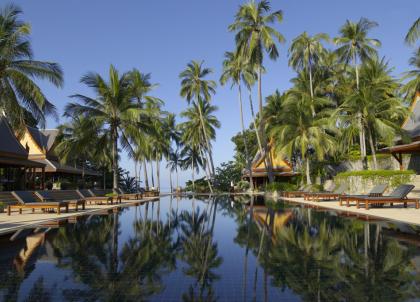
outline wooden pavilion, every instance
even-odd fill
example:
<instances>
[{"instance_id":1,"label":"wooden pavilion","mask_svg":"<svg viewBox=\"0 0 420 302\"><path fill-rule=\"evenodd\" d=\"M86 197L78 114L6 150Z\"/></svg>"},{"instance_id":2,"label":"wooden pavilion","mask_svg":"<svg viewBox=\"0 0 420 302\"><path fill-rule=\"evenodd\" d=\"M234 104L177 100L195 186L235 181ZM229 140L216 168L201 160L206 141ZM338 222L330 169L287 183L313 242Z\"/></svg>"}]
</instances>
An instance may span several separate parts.
<instances>
[{"instance_id":1,"label":"wooden pavilion","mask_svg":"<svg viewBox=\"0 0 420 302\"><path fill-rule=\"evenodd\" d=\"M11 190L33 189L37 188L44 189L45 185L45 164L27 159L29 156L27 149L26 151L19 142L16 137L7 120L4 116L0 116L0 191ZM36 177L36 173L38 169L39 180Z\"/></svg>"},{"instance_id":2,"label":"wooden pavilion","mask_svg":"<svg viewBox=\"0 0 420 302\"><path fill-rule=\"evenodd\" d=\"M417 92L414 100L410 107L410 114L404 122L401 129L405 130L411 139L411 143L404 144L400 139L395 146L384 148L377 151L383 153L389 153L399 162L400 170L404 170L403 159L403 154L407 154L418 155L420 154L420 92Z\"/></svg>"},{"instance_id":3,"label":"wooden pavilion","mask_svg":"<svg viewBox=\"0 0 420 302\"><path fill-rule=\"evenodd\" d=\"M290 162L283 158L271 148L270 149L269 154L273 168L273 175L276 181L280 182L283 181L289 181L290 177L298 175L299 173L293 171L293 168ZM257 152L257 153L253 160L252 165L252 175L253 179L254 187L257 187L265 185L268 183L268 172L266 168L266 156L264 152L263 153ZM250 174L248 169L245 169L242 175L242 179L249 181L250 179Z\"/></svg>"}]
</instances>

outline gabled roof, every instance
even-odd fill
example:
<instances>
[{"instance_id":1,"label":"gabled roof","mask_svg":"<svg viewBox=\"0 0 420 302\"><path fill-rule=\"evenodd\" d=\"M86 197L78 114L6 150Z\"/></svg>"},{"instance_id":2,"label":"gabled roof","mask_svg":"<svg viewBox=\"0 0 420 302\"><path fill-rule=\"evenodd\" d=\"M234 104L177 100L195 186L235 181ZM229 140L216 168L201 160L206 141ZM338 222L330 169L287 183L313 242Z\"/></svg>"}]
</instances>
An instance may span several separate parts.
<instances>
[{"instance_id":1,"label":"gabled roof","mask_svg":"<svg viewBox=\"0 0 420 302\"><path fill-rule=\"evenodd\" d=\"M14 133L10 127L8 122L4 116L0 116L0 154L5 156L22 159L28 159L28 154L27 150L23 147L17 139Z\"/></svg>"},{"instance_id":2,"label":"gabled roof","mask_svg":"<svg viewBox=\"0 0 420 302\"><path fill-rule=\"evenodd\" d=\"M28 126L27 127L28 131L31 136L36 143L40 148L42 150L46 153L50 152L54 145L54 143L59 132L58 129L47 129L43 130L36 128Z\"/></svg>"},{"instance_id":3,"label":"gabled roof","mask_svg":"<svg viewBox=\"0 0 420 302\"><path fill-rule=\"evenodd\" d=\"M411 114L405 121L402 126L402 129L406 130L412 139L419 138L420 138L420 94L418 91L414 100L410 107L410 110Z\"/></svg>"}]
</instances>

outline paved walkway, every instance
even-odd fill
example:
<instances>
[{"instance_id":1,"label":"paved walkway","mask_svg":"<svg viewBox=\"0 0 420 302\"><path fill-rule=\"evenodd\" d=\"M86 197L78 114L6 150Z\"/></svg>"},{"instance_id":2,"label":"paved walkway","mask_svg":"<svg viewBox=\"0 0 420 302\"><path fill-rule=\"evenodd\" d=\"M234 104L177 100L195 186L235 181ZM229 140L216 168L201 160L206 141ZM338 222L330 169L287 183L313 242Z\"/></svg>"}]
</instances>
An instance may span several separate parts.
<instances>
[{"instance_id":1,"label":"paved walkway","mask_svg":"<svg viewBox=\"0 0 420 302\"><path fill-rule=\"evenodd\" d=\"M316 207L334 210L336 211L343 212L346 214L358 216L364 219L375 218L385 219L390 220L411 224L420 225L420 209L415 209L413 205L409 204L408 208L405 208L401 205L395 205L392 207L387 206L387 205L382 208L370 208L368 211L363 208L357 209L355 205L348 207L344 206L340 206L338 201L323 201L317 202L311 201L307 201L302 198L287 198L281 197L281 199L292 202L306 205Z\"/></svg>"},{"instance_id":2,"label":"paved walkway","mask_svg":"<svg viewBox=\"0 0 420 302\"><path fill-rule=\"evenodd\" d=\"M28 228L51 224L58 224L58 223L76 219L81 216L88 215L97 214L102 212L106 213L118 208L142 204L148 201L158 200L158 197L150 197L139 200L123 200L121 204L105 205L86 205L86 210L79 210L77 213L71 206L68 213L63 212L59 215L55 213L44 213L39 209L32 213L31 209L24 209L22 214L19 214L17 210L13 211L9 217L6 212L4 213L0 213L0 235L15 232L19 230Z\"/></svg>"}]
</instances>

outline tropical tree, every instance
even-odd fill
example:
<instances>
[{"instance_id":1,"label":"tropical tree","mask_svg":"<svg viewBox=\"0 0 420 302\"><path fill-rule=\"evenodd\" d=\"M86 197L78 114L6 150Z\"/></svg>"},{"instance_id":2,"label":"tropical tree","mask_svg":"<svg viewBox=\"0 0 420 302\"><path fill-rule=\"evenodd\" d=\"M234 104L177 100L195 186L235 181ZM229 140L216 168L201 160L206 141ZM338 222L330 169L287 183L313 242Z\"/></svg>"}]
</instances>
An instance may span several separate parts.
<instances>
[{"instance_id":1,"label":"tropical tree","mask_svg":"<svg viewBox=\"0 0 420 302\"><path fill-rule=\"evenodd\" d=\"M380 41L372 38L368 38L368 34L370 30L378 25L378 24L365 18L361 18L357 23L347 20L345 24L340 29L340 36L335 38L334 39L334 43L339 46L336 50L339 61L347 65L352 62L355 70L356 86L356 90L359 90L359 62L364 62L369 59L377 58L377 52L375 48L381 45ZM361 118L361 112L358 112L357 115L359 131L360 149L365 168L367 168L366 155L366 138Z\"/></svg>"},{"instance_id":2,"label":"tropical tree","mask_svg":"<svg viewBox=\"0 0 420 302\"><path fill-rule=\"evenodd\" d=\"M261 116L263 109L262 84L262 73L263 69L264 53L268 53L271 60L276 60L279 55L276 43L282 43L285 39L271 24L282 21L283 13L279 10L271 12L270 2L263 0L257 3L253 1L243 5L241 5L235 17L234 23L229 26L229 30L236 32L235 40L238 51L257 71L258 79L258 92L260 117L259 124L260 135L264 143L265 151L268 152L268 145L263 136L264 122ZM270 183L273 181L272 164L268 159L268 171Z\"/></svg>"},{"instance_id":3,"label":"tropical tree","mask_svg":"<svg viewBox=\"0 0 420 302\"><path fill-rule=\"evenodd\" d=\"M45 125L45 115L51 115L56 116L55 106L50 102L39 86L35 83L34 79L45 79L57 87L63 86L63 74L60 66L56 63L40 61L34 60L29 36L31 32L31 28L29 24L18 19L22 13L21 9L14 5L7 5L0 10L0 111L7 113L7 118L14 128L20 133L25 129L26 118L28 114L38 121L42 127Z\"/></svg>"},{"instance_id":4,"label":"tropical tree","mask_svg":"<svg viewBox=\"0 0 420 302\"><path fill-rule=\"evenodd\" d=\"M171 192L173 187L172 184L172 172L175 172L176 174L176 188L178 191L179 185L179 177L180 159L180 153L178 149L174 150L171 150L167 164L166 168L168 168L170 172L170 174L171 180L170 178Z\"/></svg>"},{"instance_id":5,"label":"tropical tree","mask_svg":"<svg viewBox=\"0 0 420 302\"><path fill-rule=\"evenodd\" d=\"M281 113L272 119L272 123L269 134L275 144L274 146L279 153L287 155L290 159L295 154L299 154L303 158L305 163L306 182L311 185L310 170L310 165L311 155L313 152L318 160L323 160L327 154L331 154L334 149L335 144L334 137L329 133L330 125L329 112L325 109L317 113L314 117L308 105L308 100L296 99L295 94L288 94L283 104ZM308 94L306 98L311 98Z\"/></svg>"},{"instance_id":6,"label":"tropical tree","mask_svg":"<svg viewBox=\"0 0 420 302\"><path fill-rule=\"evenodd\" d=\"M420 16L412 25L409 30L405 38L405 42L409 45L413 45L420 37Z\"/></svg>"},{"instance_id":7,"label":"tropical tree","mask_svg":"<svg viewBox=\"0 0 420 302\"><path fill-rule=\"evenodd\" d=\"M410 58L409 63L415 69L413 69L409 71L404 74L403 79L408 79L409 81L402 87L402 91L410 101L414 100L416 94L420 92L420 46L414 53L412 57Z\"/></svg>"},{"instance_id":8,"label":"tropical tree","mask_svg":"<svg viewBox=\"0 0 420 302\"><path fill-rule=\"evenodd\" d=\"M120 75L112 64L109 70L109 81L107 81L99 74L91 72L81 78L81 82L93 89L95 96L91 97L79 94L70 96L80 101L82 103L70 103L65 106L65 116L83 116L97 124L99 128L111 138L112 144L113 187L115 191L118 187L118 141L124 149L133 152L129 141L130 137L136 137L140 131L138 130L149 128L149 125L143 121L140 117L144 113L133 100L131 90L130 92L129 78L127 73Z\"/></svg>"},{"instance_id":9,"label":"tropical tree","mask_svg":"<svg viewBox=\"0 0 420 302\"><path fill-rule=\"evenodd\" d=\"M242 59L238 53L226 52L225 55L225 59L223 62L223 71L222 75L220 79L221 84L224 85L230 80L232 81L231 89L235 84L238 88L238 98L240 118L242 133L243 141L245 149L245 153L247 168L249 172L250 176L250 180L251 190L253 190L253 184L252 167L251 165L252 159L250 156L248 149L248 144L246 139L245 130L243 111L241 80L243 76L243 72L246 72L248 64Z\"/></svg>"},{"instance_id":10,"label":"tropical tree","mask_svg":"<svg viewBox=\"0 0 420 302\"><path fill-rule=\"evenodd\" d=\"M187 169L191 169L192 173L192 186L194 192L195 190L195 174L199 172L199 166L203 166L203 162L204 160L201 155L199 151L199 147L195 144L185 144L181 150L180 154L181 156L181 168L185 170Z\"/></svg>"},{"instance_id":11,"label":"tropical tree","mask_svg":"<svg viewBox=\"0 0 420 302\"><path fill-rule=\"evenodd\" d=\"M308 73L309 77L310 89L311 98L314 99L313 80L313 71L320 62L325 52L325 50L321 42L322 40L326 41L330 40L327 34L323 33L316 34L315 36L309 36L306 31L300 35L293 40L291 45L289 49L289 66L291 66L297 71L304 70ZM312 111L312 114L315 115L315 111Z\"/></svg>"},{"instance_id":12,"label":"tropical tree","mask_svg":"<svg viewBox=\"0 0 420 302\"><path fill-rule=\"evenodd\" d=\"M209 102L213 93L215 95L216 81L203 79L213 72L210 68L203 68L203 61L199 62L194 60L187 64L186 69L180 73L179 77L181 78L181 88L180 95L185 98L189 104L193 101L199 110L201 125L206 145L206 152L208 153L211 170L210 176L214 175L214 165L211 148L207 132L205 129L205 123L201 109L201 106L198 105L199 102Z\"/></svg>"}]
</instances>

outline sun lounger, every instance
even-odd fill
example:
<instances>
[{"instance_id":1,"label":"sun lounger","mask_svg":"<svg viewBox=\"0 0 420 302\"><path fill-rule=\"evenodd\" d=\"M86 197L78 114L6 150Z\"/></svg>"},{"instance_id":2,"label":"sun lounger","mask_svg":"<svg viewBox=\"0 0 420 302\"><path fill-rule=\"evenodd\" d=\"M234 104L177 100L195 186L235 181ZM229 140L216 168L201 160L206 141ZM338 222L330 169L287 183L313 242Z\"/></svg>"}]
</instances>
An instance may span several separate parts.
<instances>
[{"instance_id":1,"label":"sun lounger","mask_svg":"<svg viewBox=\"0 0 420 302\"><path fill-rule=\"evenodd\" d=\"M311 187L311 185L304 185L306 186L302 186L299 190L295 191L285 191L280 194L284 197L291 198L297 198L305 196L303 195L310 192L309 191Z\"/></svg>"},{"instance_id":2,"label":"sun lounger","mask_svg":"<svg viewBox=\"0 0 420 302\"><path fill-rule=\"evenodd\" d=\"M363 203L365 204L365 210L369 210L370 205L383 205L389 203L392 207L394 203L402 203L406 208L408 203L414 203L416 209L420 208L419 207L419 198L407 198L407 195L414 189L414 185L403 184L397 187L391 194L387 196L377 197L367 197L356 200L356 204L357 208L360 208L360 204Z\"/></svg>"},{"instance_id":3,"label":"sun lounger","mask_svg":"<svg viewBox=\"0 0 420 302\"><path fill-rule=\"evenodd\" d=\"M32 209L32 213L37 209L47 210L54 209L57 211L57 214L61 214L61 209L64 208L66 212L68 212L69 204L68 202L60 201L58 202L46 199L44 202L39 201L33 192L29 191L13 191L12 194L14 196L18 203L13 205L8 205L8 215L12 215L11 214L12 209L19 209L19 213L22 214L22 209Z\"/></svg>"},{"instance_id":4,"label":"sun lounger","mask_svg":"<svg viewBox=\"0 0 420 302\"><path fill-rule=\"evenodd\" d=\"M74 207L77 212L79 208L80 205L84 211L86 202L83 198L80 197L76 190L43 190L41 191L36 191L35 193L38 198L42 201L48 200L59 201L64 201L69 203L69 205Z\"/></svg>"},{"instance_id":5,"label":"sun lounger","mask_svg":"<svg viewBox=\"0 0 420 302\"><path fill-rule=\"evenodd\" d=\"M103 196L98 196L93 193L92 190L83 189L81 190L77 190L77 191L81 198L83 198L86 202L90 204L94 203L98 205L105 203L108 204L113 204L113 197L111 196L105 196L105 194L101 195Z\"/></svg>"},{"instance_id":6,"label":"sun lounger","mask_svg":"<svg viewBox=\"0 0 420 302\"><path fill-rule=\"evenodd\" d=\"M119 188L117 189L119 193L118 196L118 198L128 200L132 200L130 199L136 200L140 200L142 197L142 192L132 193L126 193L121 189Z\"/></svg>"},{"instance_id":7,"label":"sun lounger","mask_svg":"<svg viewBox=\"0 0 420 302\"><path fill-rule=\"evenodd\" d=\"M368 194L360 195L344 195L340 196L339 203L341 207L345 201L346 202L346 206L349 207L351 201L357 201L357 200L369 197L378 197L382 196L388 186L385 184L379 184L375 186L374 186Z\"/></svg>"},{"instance_id":8,"label":"sun lounger","mask_svg":"<svg viewBox=\"0 0 420 302\"><path fill-rule=\"evenodd\" d=\"M331 192L323 192L307 193L304 195L304 199L307 200L317 201L324 200L332 200L339 199L341 195L343 195L347 188L347 184L341 184L340 186L335 189Z\"/></svg>"}]
</instances>

